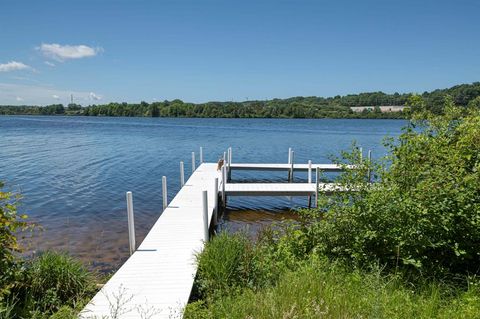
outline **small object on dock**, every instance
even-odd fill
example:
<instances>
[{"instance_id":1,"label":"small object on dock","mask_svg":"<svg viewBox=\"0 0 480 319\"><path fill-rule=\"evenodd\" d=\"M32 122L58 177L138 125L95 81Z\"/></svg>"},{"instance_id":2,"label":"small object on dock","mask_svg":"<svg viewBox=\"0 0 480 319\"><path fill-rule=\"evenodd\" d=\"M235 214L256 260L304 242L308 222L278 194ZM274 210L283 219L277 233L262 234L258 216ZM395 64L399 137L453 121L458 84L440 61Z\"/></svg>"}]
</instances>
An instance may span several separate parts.
<instances>
[{"instance_id":1,"label":"small object on dock","mask_svg":"<svg viewBox=\"0 0 480 319\"><path fill-rule=\"evenodd\" d=\"M224 160L225 159L221 158L218 160L217 167L217 171L220 171L222 168L224 164Z\"/></svg>"}]
</instances>

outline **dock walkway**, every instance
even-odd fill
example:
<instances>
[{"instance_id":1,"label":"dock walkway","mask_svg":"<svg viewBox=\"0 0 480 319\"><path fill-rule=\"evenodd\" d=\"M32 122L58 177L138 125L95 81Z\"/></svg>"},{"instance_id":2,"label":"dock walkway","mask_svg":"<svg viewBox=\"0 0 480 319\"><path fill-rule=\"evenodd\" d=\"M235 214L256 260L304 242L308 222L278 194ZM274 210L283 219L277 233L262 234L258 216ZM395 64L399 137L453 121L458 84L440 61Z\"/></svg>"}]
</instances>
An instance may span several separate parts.
<instances>
[{"instance_id":1,"label":"dock walkway","mask_svg":"<svg viewBox=\"0 0 480 319\"><path fill-rule=\"evenodd\" d=\"M156 313L149 318L181 318L181 310L188 302L197 268L194 255L202 250L204 241L203 212L202 191L208 190L208 221L211 222L214 209L214 196L219 195L214 190L214 180L221 175L216 169L217 165L205 163L199 166L162 214L138 248L97 294L82 312L80 318L114 318L112 311L120 296L121 303L125 303L121 309L124 313L118 318L142 318L141 313Z\"/></svg>"}]
</instances>

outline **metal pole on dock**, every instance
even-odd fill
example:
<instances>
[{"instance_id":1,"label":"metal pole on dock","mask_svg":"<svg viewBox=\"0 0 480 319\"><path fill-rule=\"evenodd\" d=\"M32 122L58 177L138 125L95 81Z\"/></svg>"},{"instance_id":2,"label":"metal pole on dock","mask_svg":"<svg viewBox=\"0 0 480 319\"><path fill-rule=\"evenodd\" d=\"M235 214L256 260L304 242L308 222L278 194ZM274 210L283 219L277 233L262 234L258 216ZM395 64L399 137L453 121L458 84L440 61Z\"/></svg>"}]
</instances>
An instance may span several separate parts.
<instances>
[{"instance_id":1,"label":"metal pole on dock","mask_svg":"<svg viewBox=\"0 0 480 319\"><path fill-rule=\"evenodd\" d=\"M230 146L228 149L227 156L228 156L227 171L227 180L231 180L231 164L232 154L232 150Z\"/></svg>"},{"instance_id":2,"label":"metal pole on dock","mask_svg":"<svg viewBox=\"0 0 480 319\"><path fill-rule=\"evenodd\" d=\"M291 155L292 149L290 146L288 149L288 164L291 164ZM288 180L290 183L290 178L291 172L289 169L288 174Z\"/></svg>"},{"instance_id":3,"label":"metal pole on dock","mask_svg":"<svg viewBox=\"0 0 480 319\"><path fill-rule=\"evenodd\" d=\"M318 202L319 186L319 182L320 176L319 167L316 167L316 180L315 197L315 207L318 207Z\"/></svg>"},{"instance_id":4,"label":"metal pole on dock","mask_svg":"<svg viewBox=\"0 0 480 319\"><path fill-rule=\"evenodd\" d=\"M136 249L135 238L134 215L133 206L133 198L132 193L133 192L129 191L126 193L127 207L128 228L129 238L129 246L130 256L134 253Z\"/></svg>"},{"instance_id":5,"label":"metal pole on dock","mask_svg":"<svg viewBox=\"0 0 480 319\"><path fill-rule=\"evenodd\" d=\"M203 191L203 196L202 200L203 204L203 216L204 236L204 240L206 243L209 239L209 235L208 218L208 195L207 191Z\"/></svg>"},{"instance_id":6,"label":"metal pole on dock","mask_svg":"<svg viewBox=\"0 0 480 319\"><path fill-rule=\"evenodd\" d=\"M370 150L368 150L368 166L367 175L367 179L370 184L371 181L371 157L372 151Z\"/></svg>"},{"instance_id":7,"label":"metal pole on dock","mask_svg":"<svg viewBox=\"0 0 480 319\"><path fill-rule=\"evenodd\" d=\"M180 161L180 183L181 187L183 187L185 183L184 174L184 162L182 161Z\"/></svg>"},{"instance_id":8,"label":"metal pole on dock","mask_svg":"<svg viewBox=\"0 0 480 319\"><path fill-rule=\"evenodd\" d=\"M359 150L360 158L360 162L363 162L363 147L360 147Z\"/></svg>"},{"instance_id":9,"label":"metal pole on dock","mask_svg":"<svg viewBox=\"0 0 480 319\"><path fill-rule=\"evenodd\" d=\"M166 176L163 176L162 179L162 192L163 206L163 210L165 210L166 209L168 205L167 188L167 180Z\"/></svg>"},{"instance_id":10,"label":"metal pole on dock","mask_svg":"<svg viewBox=\"0 0 480 319\"><path fill-rule=\"evenodd\" d=\"M312 183L312 162L310 159L308 162L308 183Z\"/></svg>"},{"instance_id":11,"label":"metal pole on dock","mask_svg":"<svg viewBox=\"0 0 480 319\"><path fill-rule=\"evenodd\" d=\"M226 165L227 160L226 156L226 152L223 152L223 157L224 165Z\"/></svg>"},{"instance_id":12,"label":"metal pole on dock","mask_svg":"<svg viewBox=\"0 0 480 319\"><path fill-rule=\"evenodd\" d=\"M196 169L195 165L196 166L195 156L195 152L192 152L192 175L195 171Z\"/></svg>"},{"instance_id":13,"label":"metal pole on dock","mask_svg":"<svg viewBox=\"0 0 480 319\"><path fill-rule=\"evenodd\" d=\"M290 173L289 182L293 182L294 174L294 152L292 149L291 154L291 162Z\"/></svg>"},{"instance_id":14,"label":"metal pole on dock","mask_svg":"<svg viewBox=\"0 0 480 319\"><path fill-rule=\"evenodd\" d=\"M226 207L226 195L225 191L226 181L226 170L225 166L222 166L222 201L223 207Z\"/></svg>"},{"instance_id":15,"label":"metal pole on dock","mask_svg":"<svg viewBox=\"0 0 480 319\"><path fill-rule=\"evenodd\" d=\"M217 176L214 181L214 215L213 222L214 220L214 225L217 225L218 221L218 189L219 179Z\"/></svg>"},{"instance_id":16,"label":"metal pole on dock","mask_svg":"<svg viewBox=\"0 0 480 319\"><path fill-rule=\"evenodd\" d=\"M199 152L199 161L201 165L203 162L203 147L200 147Z\"/></svg>"}]
</instances>

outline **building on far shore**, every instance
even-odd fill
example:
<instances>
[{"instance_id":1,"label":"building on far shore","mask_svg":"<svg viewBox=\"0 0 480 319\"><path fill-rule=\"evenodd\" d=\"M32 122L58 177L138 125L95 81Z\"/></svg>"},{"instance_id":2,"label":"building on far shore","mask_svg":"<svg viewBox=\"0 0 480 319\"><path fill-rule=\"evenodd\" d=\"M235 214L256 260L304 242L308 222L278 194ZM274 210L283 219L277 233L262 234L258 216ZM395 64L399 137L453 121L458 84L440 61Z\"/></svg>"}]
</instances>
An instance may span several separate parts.
<instances>
[{"instance_id":1,"label":"building on far shore","mask_svg":"<svg viewBox=\"0 0 480 319\"><path fill-rule=\"evenodd\" d=\"M379 106L379 108L382 113L391 112L396 112L403 111L405 108L405 106L398 105L395 105L391 106ZM361 112L365 110L365 109L368 111L374 111L376 106L357 106L355 107L350 107L353 112Z\"/></svg>"}]
</instances>

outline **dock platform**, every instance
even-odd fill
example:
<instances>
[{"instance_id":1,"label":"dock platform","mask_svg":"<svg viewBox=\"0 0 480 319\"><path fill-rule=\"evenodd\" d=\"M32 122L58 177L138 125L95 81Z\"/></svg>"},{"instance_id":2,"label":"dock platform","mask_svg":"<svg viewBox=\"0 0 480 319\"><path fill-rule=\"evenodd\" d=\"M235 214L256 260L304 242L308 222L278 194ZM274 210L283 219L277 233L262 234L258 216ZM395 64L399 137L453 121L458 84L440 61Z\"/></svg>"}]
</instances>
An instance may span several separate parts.
<instances>
[{"instance_id":1,"label":"dock platform","mask_svg":"<svg viewBox=\"0 0 480 319\"><path fill-rule=\"evenodd\" d=\"M180 162L181 183L182 187L172 201L168 203L166 188L166 177L162 178L164 210L143 241L137 248L134 240L133 205L131 192L127 193L127 202L129 221L130 257L94 297L78 316L82 319L107 318L121 318L125 319L142 318L160 319L167 318L182 318L183 309L189 300L197 269L195 256L203 250L204 244L209 238L209 230L218 217L219 199L225 205L227 196L309 196L309 206L312 197L318 198L318 193L329 193L343 190L335 183L319 183L319 171L336 172L342 171L345 167L334 164L296 164L290 162L286 164L231 163L231 148L224 158L225 164L219 172L217 163L203 163L202 149L200 149L200 165L195 171L195 156L192 152L192 163L193 173L184 184L184 163ZM230 183L229 176L232 170L289 171L289 183ZM293 170L308 171L308 183L293 183ZM315 182L312 182L312 170L316 171Z\"/></svg>"}]
</instances>

